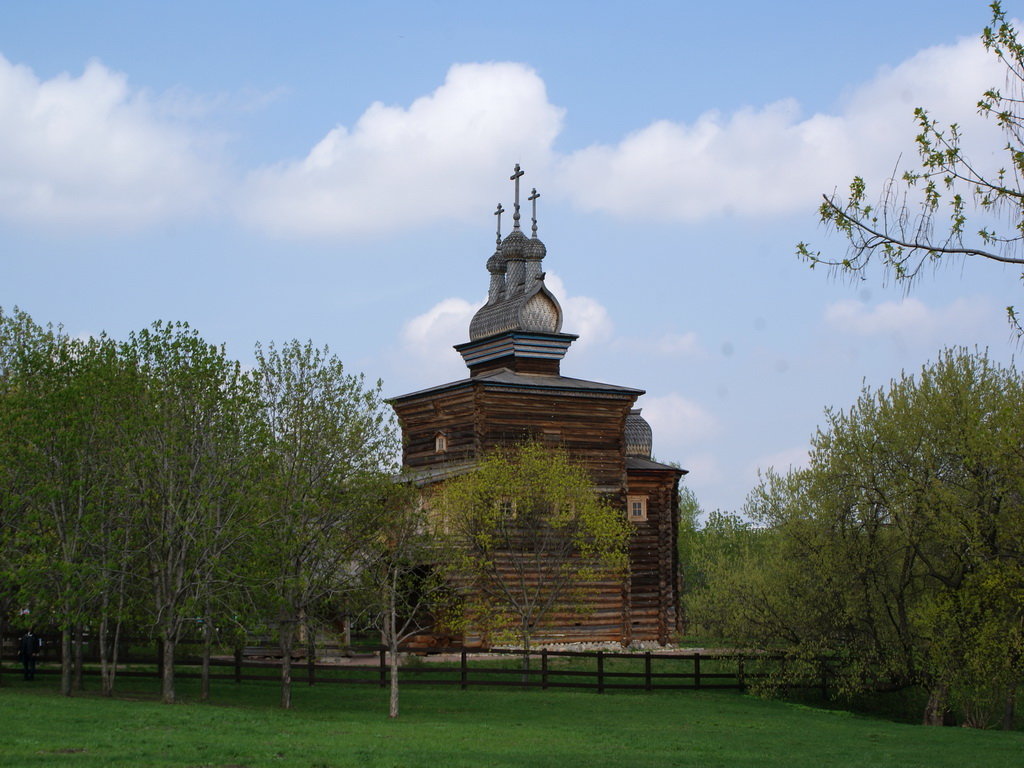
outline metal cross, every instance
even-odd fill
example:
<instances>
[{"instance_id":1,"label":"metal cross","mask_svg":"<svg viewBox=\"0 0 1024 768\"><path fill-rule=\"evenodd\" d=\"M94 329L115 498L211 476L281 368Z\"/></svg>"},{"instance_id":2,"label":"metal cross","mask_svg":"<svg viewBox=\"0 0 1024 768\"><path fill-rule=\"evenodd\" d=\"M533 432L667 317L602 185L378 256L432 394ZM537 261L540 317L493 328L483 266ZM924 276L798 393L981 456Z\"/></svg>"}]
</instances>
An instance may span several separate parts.
<instances>
[{"instance_id":1,"label":"metal cross","mask_svg":"<svg viewBox=\"0 0 1024 768\"><path fill-rule=\"evenodd\" d=\"M529 197L528 200L532 202L532 235L535 239L537 236L537 230L536 201L540 196L535 187L533 188Z\"/></svg>"},{"instance_id":2,"label":"metal cross","mask_svg":"<svg viewBox=\"0 0 1024 768\"><path fill-rule=\"evenodd\" d=\"M520 169L520 165L517 163L514 168L514 173L510 178L515 184L515 189L514 212L513 218L514 222L514 229L519 229L520 212L519 191L519 178L523 176L525 172Z\"/></svg>"},{"instance_id":3,"label":"metal cross","mask_svg":"<svg viewBox=\"0 0 1024 768\"><path fill-rule=\"evenodd\" d=\"M496 243L500 246L501 240L501 215L505 210L499 201L496 211L495 210L494 214L497 218L497 222Z\"/></svg>"}]
</instances>

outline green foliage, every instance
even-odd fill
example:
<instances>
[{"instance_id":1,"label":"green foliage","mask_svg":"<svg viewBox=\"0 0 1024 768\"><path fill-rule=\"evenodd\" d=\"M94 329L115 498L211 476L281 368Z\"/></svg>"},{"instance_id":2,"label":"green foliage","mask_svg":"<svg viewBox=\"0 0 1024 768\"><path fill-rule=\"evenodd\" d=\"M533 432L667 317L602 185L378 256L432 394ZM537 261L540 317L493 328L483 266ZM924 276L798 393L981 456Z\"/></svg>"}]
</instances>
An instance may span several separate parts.
<instances>
[{"instance_id":1,"label":"green foliage","mask_svg":"<svg viewBox=\"0 0 1024 768\"><path fill-rule=\"evenodd\" d=\"M597 496L587 472L564 453L531 443L497 451L484 459L473 472L448 482L437 497L435 509L450 536L455 568L471 582L466 594L483 601L475 610L510 626L526 648L533 632L553 611L575 608L586 584L624 574L629 565L626 547L630 531L622 513Z\"/></svg>"},{"instance_id":2,"label":"green foliage","mask_svg":"<svg viewBox=\"0 0 1024 768\"><path fill-rule=\"evenodd\" d=\"M988 160L964 155L960 127L953 123L946 128L923 107L916 108L918 166L895 174L884 183L877 204L870 203L865 180L855 176L845 199L836 194L824 195L818 212L821 222L844 236L848 242L846 255L839 259L826 257L802 241L796 251L812 268L820 264L848 274L864 273L875 260L887 275L898 282L912 282L926 266L940 264L951 259L984 260L1024 266L1020 248L1024 237L1024 190L1020 189L1024 170L1024 115L1021 110L1024 96L1024 47L999 2L992 2L992 19L981 35L982 44L1002 63L1006 76L1006 88L990 87L977 102L978 113L994 122L1007 140L1002 148L1004 165L988 170ZM1024 332L1013 307L1007 307L1009 319L1019 336Z\"/></svg>"},{"instance_id":3,"label":"green foliage","mask_svg":"<svg viewBox=\"0 0 1024 768\"><path fill-rule=\"evenodd\" d=\"M933 721L955 706L966 725L992 723L1024 676L1024 381L1016 371L995 366L983 356L950 350L917 376L904 375L883 390L866 390L852 409L827 412L827 427L814 436L810 467L781 476L768 475L749 497L747 512L763 529L756 546L741 550L737 559L723 553L710 567L707 588L693 597L692 608L699 621L713 631L759 646L783 648L793 656L792 675L805 674L823 656L833 657L837 692L845 694L891 686L922 685L933 695L927 718Z\"/></svg>"},{"instance_id":4,"label":"green foliage","mask_svg":"<svg viewBox=\"0 0 1024 768\"><path fill-rule=\"evenodd\" d=\"M380 382L371 388L327 352L297 342L257 351L258 369L251 375L184 323L156 323L119 343L106 337L73 340L59 328L41 327L23 312L0 312L0 618L28 608L32 622L62 629L66 641L84 625L91 627L103 651L106 692L112 690L118 634L129 623L133 634L161 638L165 652L164 699L173 700L173 648L189 626L217 627L221 635L269 618L314 622L323 610L338 611L337 592L360 541L381 522L376 515L383 488L390 487L397 445L389 410L380 398Z\"/></svg>"}]
</instances>

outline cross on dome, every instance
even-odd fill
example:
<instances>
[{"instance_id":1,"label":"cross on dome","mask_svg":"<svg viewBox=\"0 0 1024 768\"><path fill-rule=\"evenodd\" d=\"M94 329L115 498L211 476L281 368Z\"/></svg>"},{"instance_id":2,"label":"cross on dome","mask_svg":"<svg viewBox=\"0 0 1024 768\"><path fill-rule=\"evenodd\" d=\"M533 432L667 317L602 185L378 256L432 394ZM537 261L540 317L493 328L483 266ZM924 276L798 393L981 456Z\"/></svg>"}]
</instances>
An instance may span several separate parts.
<instances>
[{"instance_id":1,"label":"cross on dome","mask_svg":"<svg viewBox=\"0 0 1024 768\"><path fill-rule=\"evenodd\" d=\"M501 241L501 215L505 210L499 201L494 214L497 218L496 244L500 245Z\"/></svg>"},{"instance_id":2,"label":"cross on dome","mask_svg":"<svg viewBox=\"0 0 1024 768\"><path fill-rule=\"evenodd\" d=\"M519 221L520 217L519 179L526 173L520 169L520 164L516 163L514 169L514 173L510 176L510 180L514 181L515 186L514 209L513 219L514 221L514 229L520 229Z\"/></svg>"},{"instance_id":3,"label":"cross on dome","mask_svg":"<svg viewBox=\"0 0 1024 768\"><path fill-rule=\"evenodd\" d=\"M532 204L532 236L536 239L538 229L537 224L536 205L536 201L540 196L535 187L531 191L531 195L527 198Z\"/></svg>"}]
</instances>

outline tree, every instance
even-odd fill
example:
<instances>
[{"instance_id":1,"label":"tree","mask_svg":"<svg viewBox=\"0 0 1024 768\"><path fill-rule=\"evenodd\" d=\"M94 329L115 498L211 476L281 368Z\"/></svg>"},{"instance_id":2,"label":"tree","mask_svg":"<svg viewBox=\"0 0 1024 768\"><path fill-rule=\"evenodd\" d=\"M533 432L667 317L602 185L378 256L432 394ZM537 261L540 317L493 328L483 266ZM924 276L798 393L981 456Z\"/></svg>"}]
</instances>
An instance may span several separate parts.
<instances>
[{"instance_id":1,"label":"tree","mask_svg":"<svg viewBox=\"0 0 1024 768\"><path fill-rule=\"evenodd\" d=\"M378 629L389 654L390 673L389 719L399 716L399 648L417 634L430 630L437 631L456 606L450 578L451 553L447 551L443 534L434 528L437 523L418 506L415 488L404 483L395 483L382 503L382 514L378 521L378 532L363 543L357 554L358 581L353 603L359 609L359 622Z\"/></svg>"},{"instance_id":2,"label":"tree","mask_svg":"<svg viewBox=\"0 0 1024 768\"><path fill-rule=\"evenodd\" d=\"M115 477L113 448L120 403L116 402L120 369L115 342L104 336L85 340L70 338L58 328L39 329L27 316L16 312L13 317L3 319L6 331L2 334L8 344L3 411L0 415L0 463L8 469L8 500L21 510L16 535L21 542L17 578L21 600L32 607L37 620L47 615L62 632L61 692L68 696L81 681L80 653L72 654L73 639L77 637L80 650L83 623L94 616L109 573L102 568L98 552L100 533L110 512Z\"/></svg>"},{"instance_id":3,"label":"tree","mask_svg":"<svg viewBox=\"0 0 1024 768\"><path fill-rule=\"evenodd\" d=\"M263 419L267 426L266 465L264 472L265 511L262 560L265 568L271 609L277 618L282 664L281 707L291 706L291 661L296 632L301 620L311 629L318 606L335 601L353 576L352 567L359 547L376 531L375 512L387 491L398 448L391 413L381 398L381 381L368 387L362 375L347 374L340 359L308 342L293 341L281 346L256 347L257 375Z\"/></svg>"},{"instance_id":4,"label":"tree","mask_svg":"<svg viewBox=\"0 0 1024 768\"><path fill-rule=\"evenodd\" d=\"M185 323L158 323L131 336L122 353L140 375L130 408L131 418L121 442L125 493L137 512L150 590L150 615L162 647L162 701L174 702L174 651L188 623L203 612L210 599L211 576L224 556L251 530L254 506L249 491L257 467L257 400L254 382L226 357L224 349L207 343Z\"/></svg>"},{"instance_id":5,"label":"tree","mask_svg":"<svg viewBox=\"0 0 1024 768\"><path fill-rule=\"evenodd\" d=\"M867 184L860 176L853 179L845 200L835 193L824 195L819 211L820 221L848 239L847 254L840 259L826 257L802 241L796 251L814 267L820 264L851 274L864 274L874 260L897 282L912 283L926 266L935 266L956 259L970 262L983 261L1024 266L1024 187L1024 47L999 2L992 2L992 20L980 36L985 48L998 58L1006 73L1005 88L992 87L982 95L977 105L979 114L994 121L1005 137L1004 166L989 170L984 162L963 153L961 128L955 124L945 127L922 106L914 111L920 131L916 137L919 165L900 174L896 172L883 184L877 205L869 201ZM1013 306L1007 307L1009 318L1018 335L1024 335L1024 329Z\"/></svg>"},{"instance_id":6,"label":"tree","mask_svg":"<svg viewBox=\"0 0 1024 768\"><path fill-rule=\"evenodd\" d=\"M1012 724L1012 703L1024 673L1024 378L1017 371L996 366L982 355L949 350L917 376L904 375L884 390L866 390L847 412L828 411L827 424L813 439L809 468L780 476L769 474L748 500L747 513L763 527L758 543L727 568L715 568L700 603L699 620L714 631L757 646L783 649L794 658L789 674L807 673L825 655L833 660L838 692L847 694L887 687L922 686L929 694L924 721L938 725L956 711L966 725L983 726L1002 714Z\"/></svg>"},{"instance_id":7,"label":"tree","mask_svg":"<svg viewBox=\"0 0 1024 768\"><path fill-rule=\"evenodd\" d=\"M524 651L526 665L533 635L555 611L576 609L586 585L610 578L622 578L628 567L626 547L630 530L623 514L596 495L586 470L571 461L566 453L547 449L533 443L500 450L484 458L473 472L445 483L435 503L451 539L455 568L466 580L466 600L511 629Z\"/></svg>"}]
</instances>

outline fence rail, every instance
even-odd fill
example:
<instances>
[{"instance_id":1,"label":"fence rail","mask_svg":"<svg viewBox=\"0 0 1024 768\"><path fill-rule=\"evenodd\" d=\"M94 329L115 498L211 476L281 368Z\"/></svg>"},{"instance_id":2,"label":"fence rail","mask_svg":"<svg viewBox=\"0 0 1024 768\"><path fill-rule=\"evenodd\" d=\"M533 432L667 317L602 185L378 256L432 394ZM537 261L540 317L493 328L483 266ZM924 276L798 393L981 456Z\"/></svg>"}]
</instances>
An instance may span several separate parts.
<instances>
[{"instance_id":1,"label":"fence rail","mask_svg":"<svg viewBox=\"0 0 1024 768\"><path fill-rule=\"evenodd\" d=\"M526 653L521 649L433 649L426 657L420 650L404 653L400 671L402 685L431 685L469 687L513 686L521 688L594 690L599 693L614 691L746 690L751 682L766 677L787 659L777 655L751 653L562 651L543 649ZM296 684L344 684L389 686L390 664L386 648L344 649L352 655L342 663L325 663L306 658L295 661L291 680ZM278 680L280 664L271 647L246 647L210 658L210 680L241 682ZM118 658L118 677L159 677L159 660L156 654L147 657L136 653ZM175 657L176 677L183 679L200 678L201 659L191 654ZM59 644L47 643L35 674L59 674ZM0 654L0 674L14 672L17 644L7 637ZM821 659L817 680L806 685L789 687L827 688L828 663ZM98 676L97 657L85 653L83 675Z\"/></svg>"}]
</instances>

